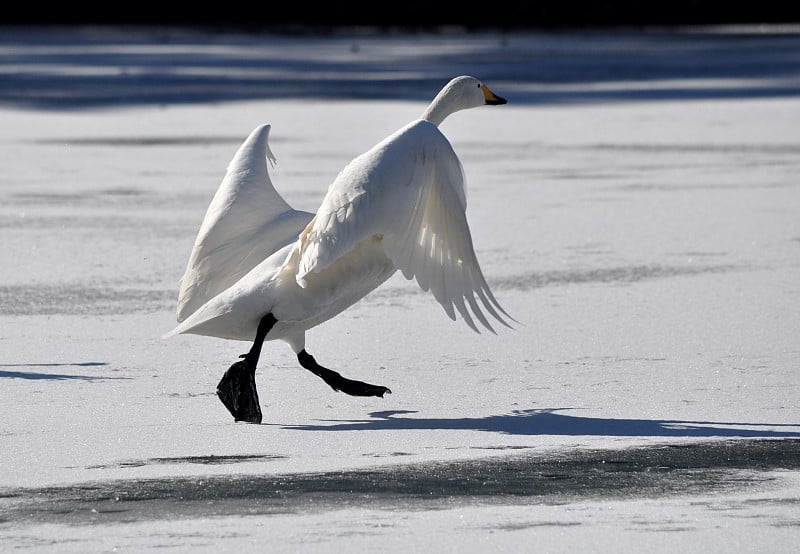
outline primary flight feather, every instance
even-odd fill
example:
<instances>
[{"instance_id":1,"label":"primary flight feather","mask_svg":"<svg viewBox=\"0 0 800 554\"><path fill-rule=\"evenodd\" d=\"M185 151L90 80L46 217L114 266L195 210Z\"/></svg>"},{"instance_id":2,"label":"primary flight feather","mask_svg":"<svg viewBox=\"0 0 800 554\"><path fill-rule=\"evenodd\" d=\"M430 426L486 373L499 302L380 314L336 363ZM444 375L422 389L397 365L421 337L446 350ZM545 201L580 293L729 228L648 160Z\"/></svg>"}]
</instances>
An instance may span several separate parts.
<instances>
[{"instance_id":1,"label":"primary flight feather","mask_svg":"<svg viewBox=\"0 0 800 554\"><path fill-rule=\"evenodd\" d=\"M291 345L301 364L334 388L352 395L383 396L388 388L350 380L318 364L305 350L305 331L337 315L380 285L399 269L407 279L415 279L423 290L430 291L451 319L456 319L456 310L473 330L478 331L475 320L494 333L489 317L507 326L509 317L491 292L475 255L466 215L466 189L462 166L450 143L437 126L450 114L468 108L506 103L475 77L463 76L451 80L437 95L420 118L408 124L351 161L333 181L316 214L293 210L272 186L265 159L274 160L268 144L269 125L259 126L241 146L207 211L182 281L177 312L179 324L165 336L188 333L254 342L250 352L228 370L218 386L218 395L237 421L261 422L261 414L253 377L263 341L281 339Z\"/></svg>"}]
</instances>

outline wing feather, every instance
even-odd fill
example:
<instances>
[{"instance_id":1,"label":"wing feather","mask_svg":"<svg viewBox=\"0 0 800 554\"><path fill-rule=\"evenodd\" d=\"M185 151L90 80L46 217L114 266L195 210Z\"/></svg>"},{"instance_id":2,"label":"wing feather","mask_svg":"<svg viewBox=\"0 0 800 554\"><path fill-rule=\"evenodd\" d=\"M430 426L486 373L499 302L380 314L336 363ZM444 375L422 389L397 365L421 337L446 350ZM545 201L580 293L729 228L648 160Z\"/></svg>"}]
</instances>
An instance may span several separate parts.
<instances>
[{"instance_id":1,"label":"wing feather","mask_svg":"<svg viewBox=\"0 0 800 554\"><path fill-rule=\"evenodd\" d=\"M197 235L184 276L181 281L177 310L177 321L182 321L213 297L229 287L271 254L294 240L314 215L293 209L273 187L268 173L267 160L274 164L275 158L268 144L270 125L261 125L253 131L240 147L228 166L226 174L210 203Z\"/></svg>"},{"instance_id":2,"label":"wing feather","mask_svg":"<svg viewBox=\"0 0 800 554\"><path fill-rule=\"evenodd\" d=\"M456 310L472 330L480 332L475 320L488 330L495 332L484 311L505 325L510 326L505 319L513 320L498 303L487 284L475 254L466 215L466 195L463 168L451 145L436 126L426 121L418 121L408 125L351 162L332 184L315 218L301 234L297 281L303 287L306 274L323 270L365 240L380 236L386 254L407 279L415 279L423 290L430 291L451 319L456 319Z\"/></svg>"},{"instance_id":3,"label":"wing feather","mask_svg":"<svg viewBox=\"0 0 800 554\"><path fill-rule=\"evenodd\" d=\"M486 281L474 251L471 235L466 216L463 172L460 163L448 143L445 149L442 144L426 157L426 162L432 165L432 171L420 173L429 175L428 180L420 185L427 190L417 208L419 217L413 218L409 231L412 239L393 246L401 250L400 255L393 255L391 243L387 243L387 253L398 265L403 263L402 249L413 249L412 262L405 266L400 266L407 278L414 277L423 290L430 290L448 315L453 317L453 304L469 326L477 331L476 319L487 329L494 332L484 310L504 325L510 326L501 314L512 320L497 302Z\"/></svg>"}]
</instances>

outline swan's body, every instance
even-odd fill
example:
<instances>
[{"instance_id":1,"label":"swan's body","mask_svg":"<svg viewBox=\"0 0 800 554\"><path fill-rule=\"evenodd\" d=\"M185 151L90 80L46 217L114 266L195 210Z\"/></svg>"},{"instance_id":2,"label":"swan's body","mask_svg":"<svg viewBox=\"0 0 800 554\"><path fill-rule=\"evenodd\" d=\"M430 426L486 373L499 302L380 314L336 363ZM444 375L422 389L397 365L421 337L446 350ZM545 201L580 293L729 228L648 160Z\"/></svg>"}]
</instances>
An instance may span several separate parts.
<instances>
[{"instance_id":1,"label":"swan's body","mask_svg":"<svg viewBox=\"0 0 800 554\"><path fill-rule=\"evenodd\" d=\"M295 243L285 246L263 261L231 287L222 292L174 329L170 334L189 333L236 340L252 341L261 318L267 313L272 313L278 321L269 334L267 340L281 339L289 343L296 353L303 349L305 331L335 316L365 296L390 277L397 270L376 243L366 242L342 257L333 268L309 276L303 288L295 280L298 255Z\"/></svg>"},{"instance_id":2,"label":"swan's body","mask_svg":"<svg viewBox=\"0 0 800 554\"><path fill-rule=\"evenodd\" d=\"M481 307L502 323L504 312L490 292L475 255L465 214L466 200L464 177L460 161L438 126L447 115L464 108L506 103L473 77L458 77L443 88L419 120L413 121L350 162L333 181L316 214L293 210L273 188L267 171L266 158L274 159L268 145L269 125L258 127L239 149L205 216L181 285L177 315L180 323L166 336L188 333L255 342L247 360L254 370L263 340L283 340L290 344L302 363L335 388L353 394L382 396L389 389L346 380L334 383L316 370L321 367L305 352L305 332L342 312L401 270L407 279L415 278L423 290L430 290L452 320L457 310L473 330L479 331L472 318L493 330ZM372 388L351 387L352 382Z\"/></svg>"}]
</instances>

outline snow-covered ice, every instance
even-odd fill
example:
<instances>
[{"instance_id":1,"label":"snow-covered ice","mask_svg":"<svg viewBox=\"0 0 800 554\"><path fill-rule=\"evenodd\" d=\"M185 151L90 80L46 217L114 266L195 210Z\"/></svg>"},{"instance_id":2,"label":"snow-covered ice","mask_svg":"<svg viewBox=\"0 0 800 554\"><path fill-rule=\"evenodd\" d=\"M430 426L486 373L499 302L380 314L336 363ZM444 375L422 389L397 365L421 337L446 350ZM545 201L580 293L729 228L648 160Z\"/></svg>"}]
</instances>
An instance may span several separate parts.
<instances>
[{"instance_id":1,"label":"snow-covered ice","mask_svg":"<svg viewBox=\"0 0 800 554\"><path fill-rule=\"evenodd\" d=\"M631 34L295 37L143 33L8 30L0 41L0 162L0 541L2 548L49 552L136 551L167 548L194 552L371 550L449 552L794 552L800 538L800 65L800 39L794 34ZM347 161L419 114L444 82L463 72L483 78L509 105L454 114L442 126L464 163L468 181L468 215L479 260L495 295L521 325L477 336L462 321L451 322L432 297L398 275L359 304L308 334L307 348L323 365L394 391L383 399L339 395L301 367L284 343L266 343L257 375L265 424L235 424L214 393L216 382L248 344L195 336L159 337L172 327L178 286L200 221L234 151L255 126L270 122L276 188L298 209L314 211L328 184ZM491 486L505 492L479 493L472 476Z\"/></svg>"}]
</instances>

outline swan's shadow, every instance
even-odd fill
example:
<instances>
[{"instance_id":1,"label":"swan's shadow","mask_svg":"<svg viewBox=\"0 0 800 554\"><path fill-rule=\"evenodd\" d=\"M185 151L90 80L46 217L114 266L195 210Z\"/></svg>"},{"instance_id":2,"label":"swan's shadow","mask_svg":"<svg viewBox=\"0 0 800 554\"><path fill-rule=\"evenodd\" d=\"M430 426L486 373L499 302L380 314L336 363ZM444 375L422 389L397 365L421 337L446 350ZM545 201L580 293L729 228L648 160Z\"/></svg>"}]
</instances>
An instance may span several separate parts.
<instances>
[{"instance_id":1,"label":"swan's shadow","mask_svg":"<svg viewBox=\"0 0 800 554\"><path fill-rule=\"evenodd\" d=\"M105 380L126 380L131 378L123 377L115 377L95 375L74 374L60 373L50 373L27 371L10 371L0 369L0 378L6 378L32 380L82 380L86 381ZM107 362L77 362L75 363L43 363L21 364L0 364L0 368L14 367L12 368L35 367L47 368L58 367L84 367L107 366Z\"/></svg>"},{"instance_id":2,"label":"swan's shadow","mask_svg":"<svg viewBox=\"0 0 800 554\"><path fill-rule=\"evenodd\" d=\"M596 418L575 416L559 413L571 408L517 410L507 414L475 418L425 418L403 417L418 412L401 410L374 412L370 414L371 419L342 421L328 420L323 424L309 425L283 426L287 429L317 431L333 431L420 430L471 430L492 432L511 435L553 435L580 436L584 435L628 437L644 436L667 437L739 437L762 438L800 438L800 432L773 430L777 427L799 428L800 424L780 424L698 421Z\"/></svg>"}]
</instances>

